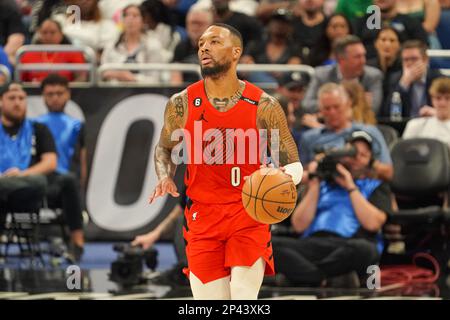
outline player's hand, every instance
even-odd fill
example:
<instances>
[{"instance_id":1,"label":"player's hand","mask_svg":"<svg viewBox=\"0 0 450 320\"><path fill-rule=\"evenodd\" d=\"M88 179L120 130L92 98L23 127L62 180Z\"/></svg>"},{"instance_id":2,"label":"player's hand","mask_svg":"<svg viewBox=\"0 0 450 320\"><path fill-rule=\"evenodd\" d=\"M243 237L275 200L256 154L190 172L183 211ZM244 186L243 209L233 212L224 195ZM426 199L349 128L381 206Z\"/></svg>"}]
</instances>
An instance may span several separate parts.
<instances>
[{"instance_id":1,"label":"player's hand","mask_svg":"<svg viewBox=\"0 0 450 320\"><path fill-rule=\"evenodd\" d=\"M165 195L168 194L172 195L173 197L177 197L180 195L177 191L177 188L175 182L170 178L163 178L163 179L159 181L157 185L149 198L149 204L152 204L155 200L157 198Z\"/></svg>"},{"instance_id":2,"label":"player's hand","mask_svg":"<svg viewBox=\"0 0 450 320\"><path fill-rule=\"evenodd\" d=\"M155 230L146 234L137 236L135 238L130 245L135 246L140 246L145 250L151 247L155 242L159 240L160 236L160 233L156 230Z\"/></svg>"},{"instance_id":3,"label":"player's hand","mask_svg":"<svg viewBox=\"0 0 450 320\"><path fill-rule=\"evenodd\" d=\"M260 165L260 169L267 168L275 168L275 167L273 163L268 163L270 164L264 164ZM285 168L283 167L279 167L277 168L284 172L285 172ZM249 177L250 176L244 176L244 181L246 181Z\"/></svg>"}]
</instances>

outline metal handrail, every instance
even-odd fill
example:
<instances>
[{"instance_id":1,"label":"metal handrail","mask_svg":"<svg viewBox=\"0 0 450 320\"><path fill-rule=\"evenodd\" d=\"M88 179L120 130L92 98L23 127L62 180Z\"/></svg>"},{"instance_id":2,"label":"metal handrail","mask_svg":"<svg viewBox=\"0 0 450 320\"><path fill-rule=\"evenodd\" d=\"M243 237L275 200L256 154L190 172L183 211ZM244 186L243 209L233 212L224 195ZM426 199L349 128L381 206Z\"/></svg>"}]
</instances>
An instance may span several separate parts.
<instances>
[{"instance_id":1,"label":"metal handrail","mask_svg":"<svg viewBox=\"0 0 450 320\"><path fill-rule=\"evenodd\" d=\"M9 83L11 80L11 75L9 70L5 65L1 65L0 63L0 74L1 72L4 76L5 74L6 79L6 83Z\"/></svg>"},{"instance_id":2,"label":"metal handrail","mask_svg":"<svg viewBox=\"0 0 450 320\"><path fill-rule=\"evenodd\" d=\"M111 70L126 70L133 71L137 70L142 71L170 71L191 72L196 73L200 78L201 74L200 66L197 64L171 63L104 63L97 70L97 74L98 84L105 84L109 82L103 80L102 74L106 71ZM306 72L311 76L313 76L315 71L313 67L307 65L277 64L240 64L236 67L238 71L247 72L296 72L294 71ZM135 86L136 82L132 84L124 82L120 82L120 84L131 85Z\"/></svg>"},{"instance_id":3,"label":"metal handrail","mask_svg":"<svg viewBox=\"0 0 450 320\"><path fill-rule=\"evenodd\" d=\"M297 72L295 71L303 72L307 72L311 76L313 76L315 72L314 68L308 65L298 64L239 64L237 68L239 72L240 71L247 72L245 71L255 72L259 71L266 72Z\"/></svg>"},{"instance_id":4,"label":"metal handrail","mask_svg":"<svg viewBox=\"0 0 450 320\"><path fill-rule=\"evenodd\" d=\"M58 70L81 71L90 71L89 81L84 84L95 85L95 73L96 55L93 49L87 46L67 45L24 45L17 50L16 57L17 64L15 69L14 78L18 81L20 81L20 71L37 71ZM28 52L82 52L87 58L88 62L83 64L75 63L36 63L24 64L20 63L21 57Z\"/></svg>"},{"instance_id":5,"label":"metal handrail","mask_svg":"<svg viewBox=\"0 0 450 320\"><path fill-rule=\"evenodd\" d=\"M427 50L427 55L430 57L439 57L450 58L450 50L436 50L432 49L434 50Z\"/></svg>"}]
</instances>

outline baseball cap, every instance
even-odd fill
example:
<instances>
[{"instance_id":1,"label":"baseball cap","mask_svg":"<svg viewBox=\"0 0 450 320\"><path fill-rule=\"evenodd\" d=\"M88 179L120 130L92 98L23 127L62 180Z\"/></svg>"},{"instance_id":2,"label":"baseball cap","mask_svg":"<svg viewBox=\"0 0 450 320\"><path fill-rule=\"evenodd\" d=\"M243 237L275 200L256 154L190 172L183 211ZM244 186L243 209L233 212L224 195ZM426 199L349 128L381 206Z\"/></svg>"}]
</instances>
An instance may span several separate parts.
<instances>
[{"instance_id":1,"label":"baseball cap","mask_svg":"<svg viewBox=\"0 0 450 320\"><path fill-rule=\"evenodd\" d=\"M309 76L306 74L299 71L295 71L295 72L284 73L280 79L279 80L279 86L282 87L286 87L287 89L302 88L306 87L308 84L309 80Z\"/></svg>"},{"instance_id":2,"label":"baseball cap","mask_svg":"<svg viewBox=\"0 0 450 320\"><path fill-rule=\"evenodd\" d=\"M350 136L348 140L349 142L362 141L366 143L369 147L371 149L372 149L373 139L367 132L360 130L356 131L353 131Z\"/></svg>"}]
</instances>

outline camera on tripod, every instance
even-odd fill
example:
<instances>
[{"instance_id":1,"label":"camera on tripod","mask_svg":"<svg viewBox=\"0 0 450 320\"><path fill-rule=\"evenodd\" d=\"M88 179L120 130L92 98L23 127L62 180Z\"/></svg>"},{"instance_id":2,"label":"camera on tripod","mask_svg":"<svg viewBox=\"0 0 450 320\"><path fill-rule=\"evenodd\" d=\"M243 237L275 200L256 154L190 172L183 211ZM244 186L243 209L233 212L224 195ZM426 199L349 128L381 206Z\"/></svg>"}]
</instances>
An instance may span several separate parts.
<instances>
[{"instance_id":1,"label":"camera on tripod","mask_svg":"<svg viewBox=\"0 0 450 320\"><path fill-rule=\"evenodd\" d=\"M334 182L335 177L340 175L337 171L336 166L342 158L347 157L354 157L356 154L356 148L352 145L346 145L345 147L339 148L333 148L325 150L323 148L315 150L316 154L323 154L323 156L318 162L318 166L316 171L315 176L322 180L329 182Z\"/></svg>"},{"instance_id":2,"label":"camera on tripod","mask_svg":"<svg viewBox=\"0 0 450 320\"><path fill-rule=\"evenodd\" d=\"M157 259L158 251L152 248L145 250L140 247L127 244L115 244L112 249L120 254L118 257L111 265L110 280L120 284L123 286L133 286L144 282L143 272L144 270L143 266L144 262L148 268L154 270L157 265Z\"/></svg>"}]
</instances>

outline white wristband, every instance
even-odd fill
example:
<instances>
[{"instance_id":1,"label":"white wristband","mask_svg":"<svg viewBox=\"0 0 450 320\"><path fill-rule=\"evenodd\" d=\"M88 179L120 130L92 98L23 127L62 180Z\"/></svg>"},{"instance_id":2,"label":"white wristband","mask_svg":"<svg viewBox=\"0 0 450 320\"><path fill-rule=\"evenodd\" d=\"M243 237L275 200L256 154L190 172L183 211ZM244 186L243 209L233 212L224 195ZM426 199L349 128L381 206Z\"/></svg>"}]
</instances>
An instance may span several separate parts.
<instances>
[{"instance_id":1,"label":"white wristband","mask_svg":"<svg viewBox=\"0 0 450 320\"><path fill-rule=\"evenodd\" d=\"M284 166L285 172L287 174L291 176L295 185L297 185L301 182L303 174L303 167L301 163L299 162L293 162L295 163L291 163Z\"/></svg>"}]
</instances>

